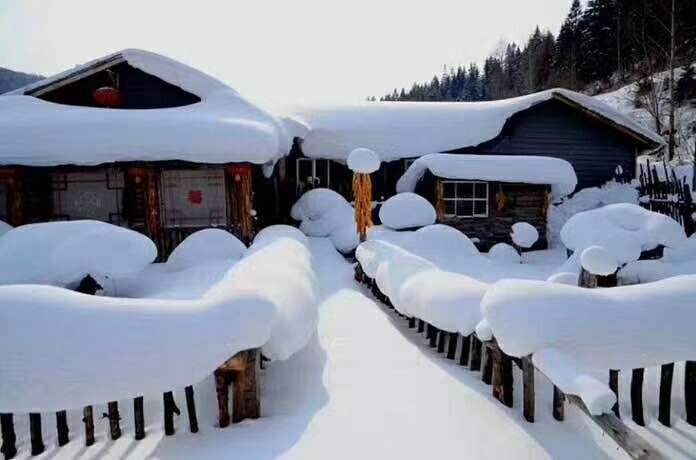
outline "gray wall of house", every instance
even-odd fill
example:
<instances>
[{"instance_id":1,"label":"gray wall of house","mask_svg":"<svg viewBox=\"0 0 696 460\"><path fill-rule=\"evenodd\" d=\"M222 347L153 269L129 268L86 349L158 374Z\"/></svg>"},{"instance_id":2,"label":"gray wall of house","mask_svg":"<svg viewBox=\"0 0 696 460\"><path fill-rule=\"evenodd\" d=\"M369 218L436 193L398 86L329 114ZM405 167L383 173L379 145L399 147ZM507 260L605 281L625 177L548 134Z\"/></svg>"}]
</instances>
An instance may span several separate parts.
<instances>
[{"instance_id":1,"label":"gray wall of house","mask_svg":"<svg viewBox=\"0 0 696 460\"><path fill-rule=\"evenodd\" d=\"M573 166L578 177L578 190L586 187L602 185L612 178L617 165L621 165L625 172L630 172L631 178L635 176L637 148L642 147L632 138L558 101L552 100L513 116L506 124L501 135L490 141L476 147L453 150L452 153L461 153L551 156L569 161Z\"/></svg>"}]
</instances>

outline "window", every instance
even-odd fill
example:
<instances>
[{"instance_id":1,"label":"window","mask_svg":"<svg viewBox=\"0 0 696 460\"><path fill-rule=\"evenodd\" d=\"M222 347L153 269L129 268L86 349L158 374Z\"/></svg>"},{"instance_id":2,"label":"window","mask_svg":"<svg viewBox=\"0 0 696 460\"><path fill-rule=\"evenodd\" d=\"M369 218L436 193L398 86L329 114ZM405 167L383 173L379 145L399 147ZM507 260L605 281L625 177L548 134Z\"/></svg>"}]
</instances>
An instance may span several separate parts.
<instances>
[{"instance_id":1,"label":"window","mask_svg":"<svg viewBox=\"0 0 696 460\"><path fill-rule=\"evenodd\" d=\"M484 182L468 181L442 181L442 196L445 207L445 216L452 217L488 217L488 204L489 190L488 183Z\"/></svg>"},{"instance_id":2,"label":"window","mask_svg":"<svg viewBox=\"0 0 696 460\"><path fill-rule=\"evenodd\" d=\"M161 209L162 223L164 227L199 227L222 226L227 225L227 204L225 180L225 175L223 169L202 169L198 170L173 170L163 171L161 175Z\"/></svg>"},{"instance_id":3,"label":"window","mask_svg":"<svg viewBox=\"0 0 696 460\"><path fill-rule=\"evenodd\" d=\"M308 190L315 188L330 188L330 160L320 160L305 158L300 158L296 160L296 176L297 192L298 196Z\"/></svg>"},{"instance_id":4,"label":"window","mask_svg":"<svg viewBox=\"0 0 696 460\"><path fill-rule=\"evenodd\" d=\"M105 170L85 171L62 173L55 173L51 175L51 183L53 199L53 220L67 220L90 219L121 225L122 221L121 207L124 184L124 176L121 171L114 169Z\"/></svg>"}]
</instances>

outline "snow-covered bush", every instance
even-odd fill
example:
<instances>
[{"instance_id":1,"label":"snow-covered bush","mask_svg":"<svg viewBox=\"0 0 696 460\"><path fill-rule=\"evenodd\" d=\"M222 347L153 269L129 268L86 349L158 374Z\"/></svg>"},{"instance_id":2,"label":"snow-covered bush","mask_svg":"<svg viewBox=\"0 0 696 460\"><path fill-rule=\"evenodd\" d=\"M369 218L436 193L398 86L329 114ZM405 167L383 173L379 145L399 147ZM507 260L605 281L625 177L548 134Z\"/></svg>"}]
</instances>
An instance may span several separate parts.
<instances>
[{"instance_id":1,"label":"snow-covered bush","mask_svg":"<svg viewBox=\"0 0 696 460\"><path fill-rule=\"evenodd\" d=\"M307 192L294 204L291 210L291 218L301 221L299 229L308 236L330 238L336 249L343 253L347 253L353 250L359 242L353 207L338 193L329 189L315 189Z\"/></svg>"},{"instance_id":2,"label":"snow-covered bush","mask_svg":"<svg viewBox=\"0 0 696 460\"><path fill-rule=\"evenodd\" d=\"M367 174L371 174L379 169L381 161L377 154L371 150L366 148L357 148L352 150L347 159L347 164L350 170L356 173Z\"/></svg>"},{"instance_id":3,"label":"snow-covered bush","mask_svg":"<svg viewBox=\"0 0 696 460\"><path fill-rule=\"evenodd\" d=\"M607 276L615 273L618 268L617 260L611 252L599 246L591 246L582 251L580 258L582 267L588 272L596 275Z\"/></svg>"},{"instance_id":4,"label":"snow-covered bush","mask_svg":"<svg viewBox=\"0 0 696 460\"><path fill-rule=\"evenodd\" d=\"M391 229L400 230L411 228L427 226L435 223L437 217L436 212L431 203L421 196L414 193L407 192L397 194L387 200L381 207L379 213L379 217L383 225Z\"/></svg>"},{"instance_id":5,"label":"snow-covered bush","mask_svg":"<svg viewBox=\"0 0 696 460\"><path fill-rule=\"evenodd\" d=\"M403 244L404 249L427 260L444 269L452 268L456 272L456 267L464 263L467 259L478 258L485 261L472 241L462 232L452 227L441 224L435 224L418 229Z\"/></svg>"},{"instance_id":6,"label":"snow-covered bush","mask_svg":"<svg viewBox=\"0 0 696 460\"><path fill-rule=\"evenodd\" d=\"M637 205L625 204L616 204L580 213L570 218L561 231L561 238L566 247L576 252L580 253L590 246L600 246L611 253L620 266L638 259L642 251L652 250L660 245L668 247L678 247L686 243L686 236L680 224L667 216L649 211Z\"/></svg>"},{"instance_id":7,"label":"snow-covered bush","mask_svg":"<svg viewBox=\"0 0 696 460\"><path fill-rule=\"evenodd\" d=\"M232 260L241 258L247 248L240 240L226 230L210 228L198 231L185 238L172 252L168 257L167 264L173 269L182 269L213 260Z\"/></svg>"},{"instance_id":8,"label":"snow-covered bush","mask_svg":"<svg viewBox=\"0 0 696 460\"><path fill-rule=\"evenodd\" d=\"M305 345L316 325L317 292L309 253L306 246L291 238L279 237L245 257L198 300L127 299L89 296L53 286L0 286L0 335L4 338L0 351L0 412L48 412L167 391L201 381L221 363L241 350L263 347L263 353L273 359L284 359ZM50 391L46 390L46 382L51 382ZM103 359L107 355L118 359Z\"/></svg>"},{"instance_id":9,"label":"snow-covered bush","mask_svg":"<svg viewBox=\"0 0 696 460\"><path fill-rule=\"evenodd\" d=\"M507 280L500 281L487 292L481 304L482 312L503 351L512 356L521 357L533 354L534 362L565 392L580 395L593 413L609 412L614 400L605 384L593 381L588 373L594 370L641 368L690 359L696 354L696 338L691 327L694 316L693 301L696 297L696 276L681 276L654 283L605 289L587 289L537 281Z\"/></svg>"},{"instance_id":10,"label":"snow-covered bush","mask_svg":"<svg viewBox=\"0 0 696 460\"><path fill-rule=\"evenodd\" d=\"M60 286L68 286L78 282L88 274L118 276L139 272L157 257L157 249L152 241L140 233L110 224L96 221L82 221L52 222L24 225L10 230L0 238L0 284L46 284Z\"/></svg>"},{"instance_id":11,"label":"snow-covered bush","mask_svg":"<svg viewBox=\"0 0 696 460\"><path fill-rule=\"evenodd\" d=\"M512 240L518 247L527 249L533 246L539 238L539 234L536 228L527 222L518 222L512 225L512 230L510 235Z\"/></svg>"},{"instance_id":12,"label":"snow-covered bush","mask_svg":"<svg viewBox=\"0 0 696 460\"><path fill-rule=\"evenodd\" d=\"M488 253L488 257L492 260L499 262L510 263L521 263L521 257L519 253L515 248L510 245L506 243L498 243L491 247Z\"/></svg>"}]
</instances>

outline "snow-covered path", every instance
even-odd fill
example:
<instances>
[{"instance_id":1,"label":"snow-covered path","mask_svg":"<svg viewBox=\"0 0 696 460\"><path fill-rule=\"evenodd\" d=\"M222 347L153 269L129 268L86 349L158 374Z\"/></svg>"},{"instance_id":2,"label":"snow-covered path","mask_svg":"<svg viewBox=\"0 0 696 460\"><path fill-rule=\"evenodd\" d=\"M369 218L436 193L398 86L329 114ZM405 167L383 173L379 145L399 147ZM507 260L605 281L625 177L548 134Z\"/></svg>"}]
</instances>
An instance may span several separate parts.
<instances>
[{"instance_id":1,"label":"snow-covered path","mask_svg":"<svg viewBox=\"0 0 696 460\"><path fill-rule=\"evenodd\" d=\"M520 408L508 409L490 397L490 387L480 382L480 373L473 373L444 359L423 345L423 339L406 328L403 320L373 301L352 278L352 268L325 239L313 239L310 245L324 294L317 334L307 347L286 361L270 363L263 377L262 418L221 429L217 428L213 385L210 379L196 386L201 430L198 434L189 434L185 410L177 421L177 435L163 437L159 397L145 407L148 420L146 439L133 441L130 402L122 402L124 436L116 442L107 441L102 433L93 447L85 449L79 418L71 417L73 441L58 450L52 446L53 422L44 427L48 450L43 456L56 459L69 458L254 459L426 459L441 456L464 458L561 458L568 459L607 458L571 406L566 409L567 420L562 423L552 420L550 405L551 387L537 380L537 423L529 424L523 420ZM28 447L25 443L20 450L21 457L28 456ZM515 387L518 406L521 388ZM177 400L183 404L183 396L177 393Z\"/></svg>"}]
</instances>

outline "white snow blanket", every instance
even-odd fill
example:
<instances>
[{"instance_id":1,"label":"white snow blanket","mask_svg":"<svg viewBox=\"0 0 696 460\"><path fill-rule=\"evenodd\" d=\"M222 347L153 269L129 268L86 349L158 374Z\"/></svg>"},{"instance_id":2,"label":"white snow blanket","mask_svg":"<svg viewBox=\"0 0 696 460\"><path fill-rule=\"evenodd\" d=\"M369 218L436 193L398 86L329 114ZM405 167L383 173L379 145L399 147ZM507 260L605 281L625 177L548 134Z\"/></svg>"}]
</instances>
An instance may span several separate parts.
<instances>
[{"instance_id":1,"label":"white snow blanket","mask_svg":"<svg viewBox=\"0 0 696 460\"><path fill-rule=\"evenodd\" d=\"M659 245L670 247L676 247L686 242L686 236L680 224L669 217L661 214L649 211L639 206L630 204L614 204L597 209L579 213L570 218L564 226L561 232L561 239L566 247L579 253L591 246L597 245L602 247L608 251L615 257L617 264L621 265L637 260L640 256L641 252L654 249Z\"/></svg>"},{"instance_id":2,"label":"white snow blanket","mask_svg":"<svg viewBox=\"0 0 696 460\"><path fill-rule=\"evenodd\" d=\"M509 244L505 243L498 243L491 247L488 253L488 257L493 260L501 262L516 263L521 263L521 257L517 250Z\"/></svg>"},{"instance_id":3,"label":"white snow blanket","mask_svg":"<svg viewBox=\"0 0 696 460\"><path fill-rule=\"evenodd\" d=\"M436 212L431 203L421 196L414 193L399 193L386 200L382 205L379 212L379 217L382 224L391 229L395 230L399 230L430 225L435 223L437 217Z\"/></svg>"},{"instance_id":4,"label":"white snow blanket","mask_svg":"<svg viewBox=\"0 0 696 460\"><path fill-rule=\"evenodd\" d=\"M309 252L306 246L294 239L279 237L243 259L200 299L183 301L146 299L128 299L90 296L51 286L0 286L0 336L3 342L0 351L0 412L47 412L160 393L201 381L225 360L242 350L259 347L272 359L284 359L305 345L316 325L317 292Z\"/></svg>"},{"instance_id":5,"label":"white snow blanket","mask_svg":"<svg viewBox=\"0 0 696 460\"><path fill-rule=\"evenodd\" d=\"M72 69L0 97L0 164L16 164L32 166L52 166L65 164L94 165L108 162L178 160L206 163L250 162L255 164L272 163L289 152L292 140L280 121L245 99L238 93L218 80L186 65L156 54L140 50L128 49ZM181 88L199 97L201 102L183 107L160 109L128 110L82 107L57 104L24 95L27 90L75 74L99 61L107 60L120 55L132 66Z\"/></svg>"},{"instance_id":6,"label":"white snow blanket","mask_svg":"<svg viewBox=\"0 0 696 460\"><path fill-rule=\"evenodd\" d=\"M317 237L329 237L336 249L343 253L348 253L355 249L359 242L354 208L339 194L332 189L312 189L301 196L291 209L291 218L301 221L299 229L308 236Z\"/></svg>"},{"instance_id":7,"label":"white snow blanket","mask_svg":"<svg viewBox=\"0 0 696 460\"><path fill-rule=\"evenodd\" d=\"M563 159L539 156L505 155L434 154L425 155L413 162L409 168L399 180L396 187L398 192L413 192L419 182L427 171L439 178L459 180L472 180L551 185L554 197L559 199L574 192L577 182L577 177L571 164Z\"/></svg>"},{"instance_id":8,"label":"white snow blanket","mask_svg":"<svg viewBox=\"0 0 696 460\"><path fill-rule=\"evenodd\" d=\"M172 251L167 260L167 264L174 269L180 269L190 267L205 262L215 260L233 260L241 258L245 252L247 248L242 242L229 232L221 229L210 228L198 231L188 236Z\"/></svg>"},{"instance_id":9,"label":"white snow blanket","mask_svg":"<svg viewBox=\"0 0 696 460\"><path fill-rule=\"evenodd\" d=\"M14 228L15 227L13 227L5 222L0 220L0 236L4 235L6 233Z\"/></svg>"},{"instance_id":10,"label":"white snow blanket","mask_svg":"<svg viewBox=\"0 0 696 460\"><path fill-rule=\"evenodd\" d=\"M494 285L486 294L481 304L482 311L502 350L513 356L520 357L534 354L536 362L563 391L581 396L593 413L608 412L615 399L607 397L608 388L604 392L598 391L595 383L585 385L577 378L592 370L641 368L690 359L696 354L696 338L691 327L696 296L696 276L683 276L647 284L606 289L588 289L537 281L503 280Z\"/></svg>"},{"instance_id":11,"label":"white snow blanket","mask_svg":"<svg viewBox=\"0 0 696 460\"><path fill-rule=\"evenodd\" d=\"M499 135L508 119L515 114L552 99L575 104L602 118L608 119L656 144L663 144L661 137L624 114L594 98L564 89L553 89L510 99L481 102L432 103L422 102L368 102L346 106L311 108L296 111L292 125L298 135L304 139L302 147L304 153L309 157L335 159L345 161L352 150L359 147L366 147L378 154L383 161L421 156L427 154L478 145Z\"/></svg>"},{"instance_id":12,"label":"white snow blanket","mask_svg":"<svg viewBox=\"0 0 696 460\"><path fill-rule=\"evenodd\" d=\"M512 230L510 235L513 242L518 246L522 248L530 248L539 239L539 234L536 228L527 222L518 222L512 225Z\"/></svg>"},{"instance_id":13,"label":"white snow blanket","mask_svg":"<svg viewBox=\"0 0 696 460\"><path fill-rule=\"evenodd\" d=\"M58 286L67 286L78 282L88 274L98 275L121 276L141 271L157 257L157 248L150 239L140 233L110 224L97 221L83 220L81 221L51 222L25 225L12 229L0 238L0 284L46 284Z\"/></svg>"}]
</instances>

